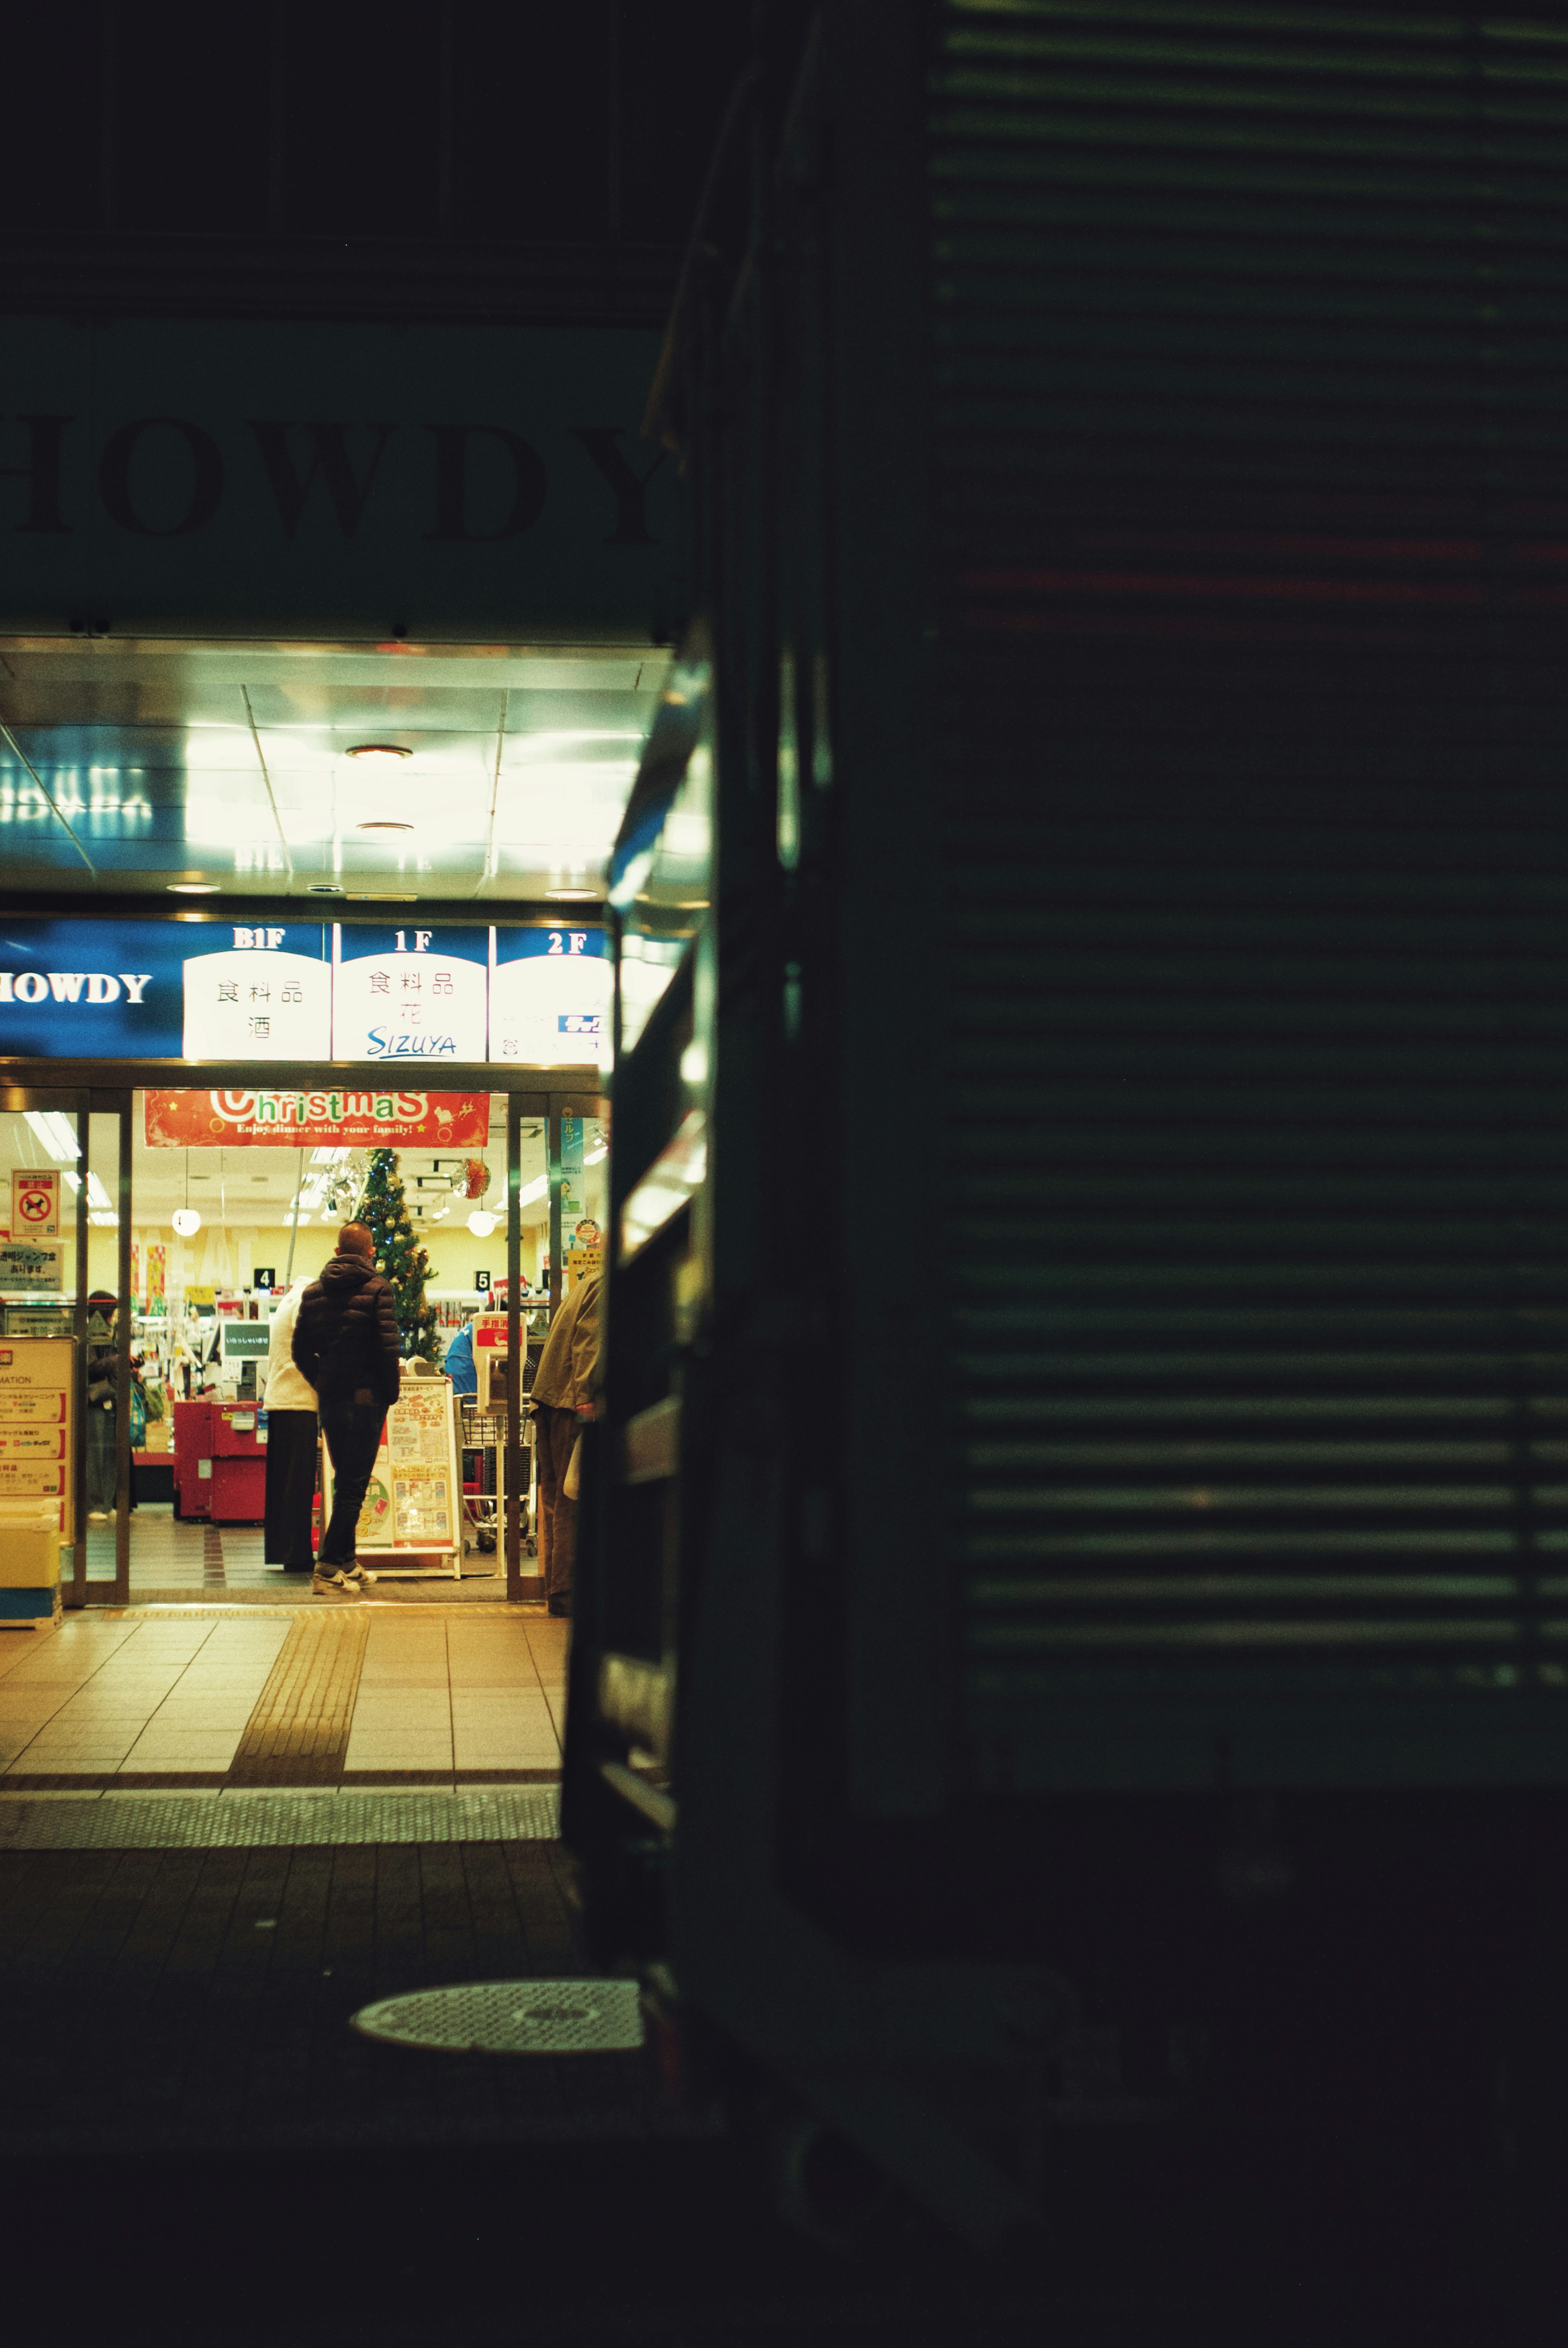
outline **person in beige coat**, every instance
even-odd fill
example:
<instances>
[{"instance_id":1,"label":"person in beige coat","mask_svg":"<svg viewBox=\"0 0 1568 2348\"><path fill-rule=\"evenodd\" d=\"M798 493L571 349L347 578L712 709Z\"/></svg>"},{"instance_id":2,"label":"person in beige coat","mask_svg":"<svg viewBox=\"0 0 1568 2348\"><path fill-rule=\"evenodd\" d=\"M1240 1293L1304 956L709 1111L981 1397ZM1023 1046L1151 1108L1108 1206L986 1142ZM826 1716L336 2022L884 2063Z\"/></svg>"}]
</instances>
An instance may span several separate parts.
<instances>
[{"instance_id":1,"label":"person in beige coat","mask_svg":"<svg viewBox=\"0 0 1568 2348\"><path fill-rule=\"evenodd\" d=\"M540 1501L539 1554L550 1612L570 1615L575 1543L576 1504L562 1489L574 1445L583 1424L597 1414L599 1382L601 1276L592 1273L582 1280L555 1312L529 1397L536 1407L536 1448Z\"/></svg>"},{"instance_id":2,"label":"person in beige coat","mask_svg":"<svg viewBox=\"0 0 1568 2348\"><path fill-rule=\"evenodd\" d=\"M292 1339L301 1301L309 1275L299 1278L274 1306L271 1321L264 1395L268 1425L265 1475L264 1562L287 1571L307 1573L314 1569L312 1520L317 1464L317 1399L315 1390L292 1361Z\"/></svg>"}]
</instances>

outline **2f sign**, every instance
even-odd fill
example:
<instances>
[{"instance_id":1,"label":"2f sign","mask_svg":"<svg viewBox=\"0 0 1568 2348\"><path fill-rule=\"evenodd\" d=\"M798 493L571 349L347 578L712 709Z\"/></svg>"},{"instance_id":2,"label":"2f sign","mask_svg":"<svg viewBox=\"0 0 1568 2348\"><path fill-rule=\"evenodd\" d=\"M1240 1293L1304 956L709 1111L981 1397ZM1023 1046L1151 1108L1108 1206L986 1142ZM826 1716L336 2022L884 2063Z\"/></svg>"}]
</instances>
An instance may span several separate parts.
<instances>
[{"instance_id":1,"label":"2f sign","mask_svg":"<svg viewBox=\"0 0 1568 2348\"><path fill-rule=\"evenodd\" d=\"M583 953L587 944L587 932L573 932L552 930L549 933L549 954L554 956L564 954L577 955Z\"/></svg>"},{"instance_id":2,"label":"2f sign","mask_svg":"<svg viewBox=\"0 0 1568 2348\"><path fill-rule=\"evenodd\" d=\"M38 1238L56 1238L58 1234L58 1199L59 1184L57 1169L46 1171L14 1169L12 1177L12 1238L17 1241Z\"/></svg>"}]
</instances>

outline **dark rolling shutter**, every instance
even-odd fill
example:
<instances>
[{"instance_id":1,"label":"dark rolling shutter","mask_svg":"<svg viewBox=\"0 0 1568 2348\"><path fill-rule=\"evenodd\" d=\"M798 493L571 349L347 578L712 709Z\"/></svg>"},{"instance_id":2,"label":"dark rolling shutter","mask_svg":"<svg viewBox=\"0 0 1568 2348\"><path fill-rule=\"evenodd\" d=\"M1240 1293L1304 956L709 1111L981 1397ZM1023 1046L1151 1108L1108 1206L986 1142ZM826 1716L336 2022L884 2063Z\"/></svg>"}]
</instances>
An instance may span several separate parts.
<instances>
[{"instance_id":1,"label":"dark rolling shutter","mask_svg":"<svg viewBox=\"0 0 1568 2348\"><path fill-rule=\"evenodd\" d=\"M1568 1776L1568 25L1543 12L953 5L941 13L931 116L942 602L935 672L953 1010L939 1064L959 1229L951 1356L954 1574L963 1632L968 1765L977 1785L1520 1781Z\"/></svg>"}]
</instances>

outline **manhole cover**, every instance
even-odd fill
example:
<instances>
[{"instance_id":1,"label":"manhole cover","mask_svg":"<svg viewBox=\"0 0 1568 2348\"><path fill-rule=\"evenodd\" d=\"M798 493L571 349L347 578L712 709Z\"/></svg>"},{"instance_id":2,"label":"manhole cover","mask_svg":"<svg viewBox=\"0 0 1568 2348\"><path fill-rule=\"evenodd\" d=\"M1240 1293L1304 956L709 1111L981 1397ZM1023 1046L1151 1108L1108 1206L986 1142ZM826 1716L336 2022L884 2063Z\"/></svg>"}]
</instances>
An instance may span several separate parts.
<instances>
[{"instance_id":1,"label":"manhole cover","mask_svg":"<svg viewBox=\"0 0 1568 2348\"><path fill-rule=\"evenodd\" d=\"M351 2025L363 2034L389 2044L440 2051L504 2054L604 2052L639 2047L644 2034L636 1982L616 1979L500 1982L451 1986L416 1992L379 2002L355 2013Z\"/></svg>"}]
</instances>

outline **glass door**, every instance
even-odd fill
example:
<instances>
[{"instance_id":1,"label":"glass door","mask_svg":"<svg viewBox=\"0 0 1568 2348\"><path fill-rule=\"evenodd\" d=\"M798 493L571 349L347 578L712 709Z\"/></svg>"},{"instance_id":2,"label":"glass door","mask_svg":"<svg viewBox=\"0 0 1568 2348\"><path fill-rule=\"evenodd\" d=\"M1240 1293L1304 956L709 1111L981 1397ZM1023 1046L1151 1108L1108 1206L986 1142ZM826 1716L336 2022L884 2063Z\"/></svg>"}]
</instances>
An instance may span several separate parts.
<instances>
[{"instance_id":1,"label":"glass door","mask_svg":"<svg viewBox=\"0 0 1568 2348\"><path fill-rule=\"evenodd\" d=\"M263 1527L271 1316L284 1293L319 1275L346 1220L362 1215L372 1180L400 1198L424 1265L399 1291L406 1344L450 1372L459 1399L459 1484L452 1514L463 1579L495 1580L498 1598L507 1569L503 1493L518 1498L522 1596L532 1594L526 1564L532 1534L531 1449L521 1444L507 1373L507 1313L516 1295L525 1361L531 1322L547 1308L550 1216L545 1096L357 1092L327 1076L317 1088L249 1091L147 1090L135 1096L131 1250L134 1323L142 1382L163 1423L149 1426L150 1456L138 1462L135 1577L232 1589L276 1588L283 1548L297 1549L275 1525L272 1553ZM388 1544L397 1546L397 1495L377 1477L367 1507L380 1501ZM509 1234L509 1200L517 1200L515 1244Z\"/></svg>"},{"instance_id":2,"label":"glass door","mask_svg":"<svg viewBox=\"0 0 1568 2348\"><path fill-rule=\"evenodd\" d=\"M0 1092L0 1521L25 1536L10 1544L17 1580L0 1591L0 1604L10 1616L51 1614L54 1607L54 1564L47 1535L58 1536L59 1591L66 1605L122 1601L128 1593L130 1485L130 1332L126 1200L129 1096L12 1088Z\"/></svg>"}]
</instances>

